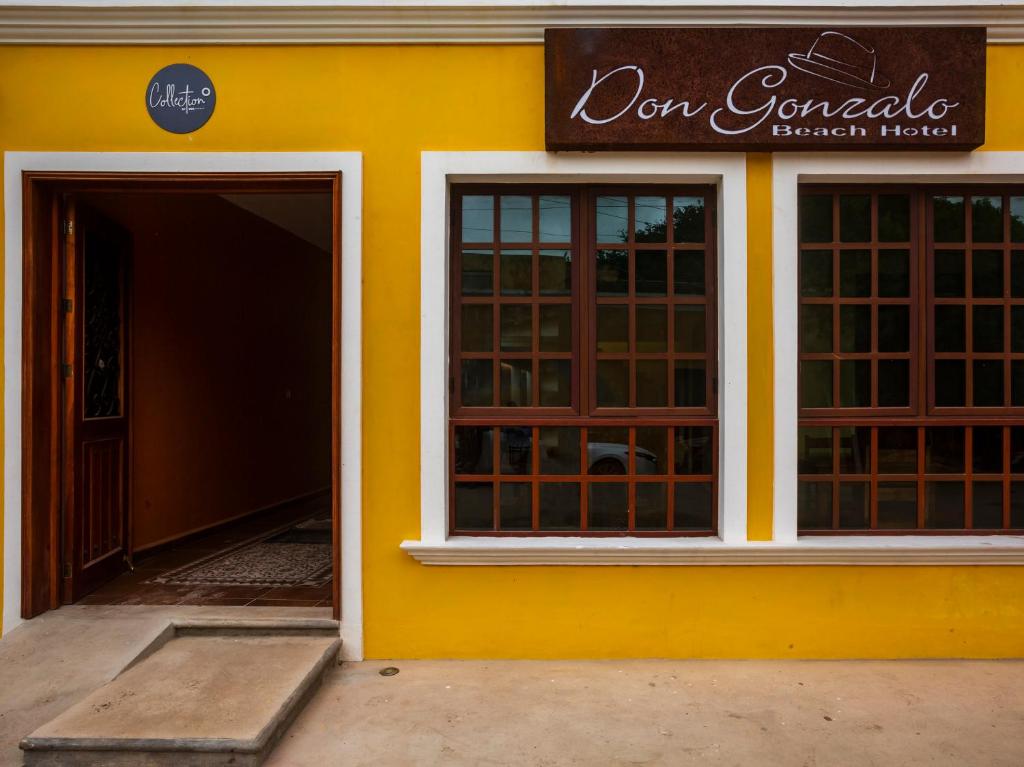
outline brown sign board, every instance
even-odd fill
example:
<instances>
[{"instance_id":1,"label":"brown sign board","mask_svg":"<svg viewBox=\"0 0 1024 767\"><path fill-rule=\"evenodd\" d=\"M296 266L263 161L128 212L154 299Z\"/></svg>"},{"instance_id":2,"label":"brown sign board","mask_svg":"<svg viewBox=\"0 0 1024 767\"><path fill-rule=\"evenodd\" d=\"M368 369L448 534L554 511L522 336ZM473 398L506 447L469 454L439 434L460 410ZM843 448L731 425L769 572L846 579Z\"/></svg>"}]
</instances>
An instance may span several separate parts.
<instances>
[{"instance_id":1,"label":"brown sign board","mask_svg":"<svg viewBox=\"0 0 1024 767\"><path fill-rule=\"evenodd\" d=\"M985 28L913 27L798 28L548 29L545 34L546 142L548 150L710 150L971 149L985 142Z\"/></svg>"}]
</instances>

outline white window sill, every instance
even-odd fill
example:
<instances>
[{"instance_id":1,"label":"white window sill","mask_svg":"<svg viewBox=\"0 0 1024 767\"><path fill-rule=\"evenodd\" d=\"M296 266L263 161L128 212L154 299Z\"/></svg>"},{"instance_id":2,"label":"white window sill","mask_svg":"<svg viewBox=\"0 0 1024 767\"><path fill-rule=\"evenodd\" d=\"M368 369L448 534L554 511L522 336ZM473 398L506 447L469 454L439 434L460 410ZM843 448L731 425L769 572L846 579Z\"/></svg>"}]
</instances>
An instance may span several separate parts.
<instances>
[{"instance_id":1,"label":"white window sill","mask_svg":"<svg viewBox=\"0 0 1024 767\"><path fill-rule=\"evenodd\" d=\"M725 565L742 566L775 565L1024 565L1024 536L817 536L800 538L796 543L748 542L741 545L727 545L720 538L642 539L562 537L528 538L451 537L441 542L403 541L401 549L425 565Z\"/></svg>"}]
</instances>

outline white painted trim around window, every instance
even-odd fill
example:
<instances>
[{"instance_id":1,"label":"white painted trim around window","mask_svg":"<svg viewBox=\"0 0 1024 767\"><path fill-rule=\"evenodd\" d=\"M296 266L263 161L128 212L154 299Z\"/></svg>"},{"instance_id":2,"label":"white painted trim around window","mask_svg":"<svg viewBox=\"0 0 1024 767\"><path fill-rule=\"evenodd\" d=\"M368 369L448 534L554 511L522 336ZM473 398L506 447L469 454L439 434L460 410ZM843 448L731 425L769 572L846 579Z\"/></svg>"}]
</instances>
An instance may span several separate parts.
<instances>
[{"instance_id":1,"label":"white painted trim around window","mask_svg":"<svg viewBox=\"0 0 1024 767\"><path fill-rule=\"evenodd\" d=\"M716 0L643 0L414 0L307 0L297 3L268 0L7 0L0 9L0 44L190 44L489 43L542 44L544 28L570 27L873 26L978 26L987 28L989 43L1024 43L1024 4L999 0Z\"/></svg>"},{"instance_id":2,"label":"white painted trim around window","mask_svg":"<svg viewBox=\"0 0 1024 767\"><path fill-rule=\"evenodd\" d=\"M420 381L421 539L402 544L413 557L425 550L461 551L459 565L475 558L482 562L496 562L485 553L486 545L463 545L464 539L447 537L448 482L447 449L448 385L448 191L452 182L507 183L714 183L718 190L718 268L719 484L719 538L658 539L661 549L705 551L709 541L735 546L746 542L747 466L747 423L746 182L745 155L732 153L689 154L496 152L423 152L421 167L421 376ZM534 548L540 545L566 556L547 558L572 563L579 537L546 537L542 539L513 538L487 539L495 549L519 544ZM650 545L642 538L616 538L613 545L621 553Z\"/></svg>"},{"instance_id":3,"label":"white painted trim around window","mask_svg":"<svg viewBox=\"0 0 1024 767\"><path fill-rule=\"evenodd\" d=\"M5 152L4 157L4 209L5 221L4 264L4 407L3 568L3 633L7 633L21 622L22 406L21 376L22 362L22 221L22 171L147 173L152 172L217 172L244 173L336 171L342 172L342 378L341 382L342 456L341 586L343 658L361 661L363 654L362 547L361 517L362 367L362 156L360 152L162 153L73 152Z\"/></svg>"},{"instance_id":4,"label":"white painted trim around window","mask_svg":"<svg viewBox=\"0 0 1024 767\"><path fill-rule=\"evenodd\" d=\"M797 220L798 187L800 183L1020 183L1024 183L1024 152L980 151L969 153L801 153L775 154L773 162L773 325L774 347L774 543L790 545L797 543L797 419L798 243ZM836 543L855 541L867 561L876 549L893 551L902 546L931 546L938 561L949 564L1011 563L995 552L1024 547L1024 538L1009 536L968 536L962 537L906 536L852 537L835 536ZM833 536L800 538L801 544L832 545ZM955 552L971 550L970 562L959 562Z\"/></svg>"}]
</instances>

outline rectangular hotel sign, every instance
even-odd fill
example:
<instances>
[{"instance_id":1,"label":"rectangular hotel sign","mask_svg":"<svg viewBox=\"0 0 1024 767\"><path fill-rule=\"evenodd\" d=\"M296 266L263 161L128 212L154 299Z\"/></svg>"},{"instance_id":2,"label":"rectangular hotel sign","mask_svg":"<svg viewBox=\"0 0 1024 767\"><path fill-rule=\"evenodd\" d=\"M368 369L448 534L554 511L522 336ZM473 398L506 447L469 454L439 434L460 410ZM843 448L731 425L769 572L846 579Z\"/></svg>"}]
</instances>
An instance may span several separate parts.
<instances>
[{"instance_id":1,"label":"rectangular hotel sign","mask_svg":"<svg viewBox=\"0 0 1024 767\"><path fill-rule=\"evenodd\" d=\"M545 34L546 144L549 150L645 150L970 149L985 143L985 28L854 27L836 28L780 28L547 29Z\"/></svg>"}]
</instances>

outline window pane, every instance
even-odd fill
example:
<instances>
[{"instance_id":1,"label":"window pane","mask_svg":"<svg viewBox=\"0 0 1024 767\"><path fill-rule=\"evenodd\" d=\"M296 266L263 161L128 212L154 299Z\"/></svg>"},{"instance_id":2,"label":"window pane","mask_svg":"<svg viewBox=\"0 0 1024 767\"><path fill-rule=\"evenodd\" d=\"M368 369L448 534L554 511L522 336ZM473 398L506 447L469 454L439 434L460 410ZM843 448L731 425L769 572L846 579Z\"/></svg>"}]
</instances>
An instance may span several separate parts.
<instances>
[{"instance_id":1,"label":"window pane","mask_svg":"<svg viewBox=\"0 0 1024 767\"><path fill-rule=\"evenodd\" d=\"M1024 242L1024 197L1010 197L1010 237L1012 242Z\"/></svg>"},{"instance_id":2,"label":"window pane","mask_svg":"<svg viewBox=\"0 0 1024 767\"><path fill-rule=\"evenodd\" d=\"M628 473L628 429L624 427L593 427L588 430L588 473L595 475L621 475Z\"/></svg>"},{"instance_id":3,"label":"window pane","mask_svg":"<svg viewBox=\"0 0 1024 767\"><path fill-rule=\"evenodd\" d=\"M570 483L541 483L539 490L539 526L541 530L578 530L581 524L580 505L580 483Z\"/></svg>"},{"instance_id":4,"label":"window pane","mask_svg":"<svg viewBox=\"0 0 1024 767\"><path fill-rule=\"evenodd\" d=\"M641 407L668 407L668 384L667 380L668 364L667 360L636 360L636 406Z\"/></svg>"},{"instance_id":5,"label":"window pane","mask_svg":"<svg viewBox=\"0 0 1024 767\"><path fill-rule=\"evenodd\" d=\"M675 428L674 465L676 474L691 474L710 475L713 470L713 433L711 427L686 426Z\"/></svg>"},{"instance_id":6,"label":"window pane","mask_svg":"<svg viewBox=\"0 0 1024 767\"><path fill-rule=\"evenodd\" d=\"M972 296L977 297L1001 297L1003 293L1003 255L1001 251L993 250L974 250L972 254Z\"/></svg>"},{"instance_id":7,"label":"window pane","mask_svg":"<svg viewBox=\"0 0 1024 767\"><path fill-rule=\"evenodd\" d=\"M500 213L501 221L501 242L531 242L533 238L533 221L532 198L528 196L502 196Z\"/></svg>"},{"instance_id":8,"label":"window pane","mask_svg":"<svg viewBox=\"0 0 1024 767\"><path fill-rule=\"evenodd\" d=\"M667 485L663 483L652 483L646 482L636 484L636 505L635 528L639 530L664 530L667 526Z\"/></svg>"},{"instance_id":9,"label":"window pane","mask_svg":"<svg viewBox=\"0 0 1024 767\"><path fill-rule=\"evenodd\" d=\"M965 238L964 211L964 198L960 196L935 196L933 200L933 238L936 243L957 243L964 242Z\"/></svg>"},{"instance_id":10,"label":"window pane","mask_svg":"<svg viewBox=\"0 0 1024 767\"><path fill-rule=\"evenodd\" d=\"M666 198L653 196L640 196L635 198L634 208L635 224L635 241L640 242L667 242L667 226L666 219L667 203Z\"/></svg>"},{"instance_id":11,"label":"window pane","mask_svg":"<svg viewBox=\"0 0 1024 767\"><path fill-rule=\"evenodd\" d=\"M580 428L568 427L541 427L539 431L540 474L580 474L581 437Z\"/></svg>"},{"instance_id":12,"label":"window pane","mask_svg":"<svg viewBox=\"0 0 1024 767\"><path fill-rule=\"evenodd\" d=\"M1011 363L1011 404L1014 406L1024 406L1024 361L1020 360L1013 360Z\"/></svg>"},{"instance_id":13,"label":"window pane","mask_svg":"<svg viewBox=\"0 0 1024 767\"><path fill-rule=\"evenodd\" d=\"M963 360L944 360L935 360L935 404L939 407L957 407L966 405L966 381L965 364Z\"/></svg>"},{"instance_id":14,"label":"window pane","mask_svg":"<svg viewBox=\"0 0 1024 767\"><path fill-rule=\"evenodd\" d=\"M455 465L454 469L456 474L472 474L487 475L493 473L493 427L472 427L455 427Z\"/></svg>"},{"instance_id":15,"label":"window pane","mask_svg":"<svg viewBox=\"0 0 1024 767\"><path fill-rule=\"evenodd\" d=\"M689 353L703 353L706 349L705 307L701 305L677 305L674 310L675 325L674 332L674 346L676 352Z\"/></svg>"},{"instance_id":16,"label":"window pane","mask_svg":"<svg viewBox=\"0 0 1024 767\"><path fill-rule=\"evenodd\" d=\"M871 407L871 362L867 360L840 360L840 406L845 407Z\"/></svg>"},{"instance_id":17,"label":"window pane","mask_svg":"<svg viewBox=\"0 0 1024 767\"><path fill-rule=\"evenodd\" d=\"M871 427L843 427L839 429L839 472L845 474L869 474L871 469L870 453L871 449Z\"/></svg>"},{"instance_id":18,"label":"window pane","mask_svg":"<svg viewBox=\"0 0 1024 767\"><path fill-rule=\"evenodd\" d=\"M1011 489L1010 529L1024 529L1024 482L1011 482Z\"/></svg>"},{"instance_id":19,"label":"window pane","mask_svg":"<svg viewBox=\"0 0 1024 767\"><path fill-rule=\"evenodd\" d=\"M840 352L871 352L871 307L867 305L841 305L840 310Z\"/></svg>"},{"instance_id":20,"label":"window pane","mask_svg":"<svg viewBox=\"0 0 1024 767\"><path fill-rule=\"evenodd\" d=\"M712 530L713 514L713 502L712 485L708 483L688 483L675 483L675 504L674 512L675 528L683 530Z\"/></svg>"},{"instance_id":21,"label":"window pane","mask_svg":"<svg viewBox=\"0 0 1024 767\"><path fill-rule=\"evenodd\" d=\"M468 195L462 197L462 242L490 242L494 240L494 198L490 196L482 196Z\"/></svg>"},{"instance_id":22,"label":"window pane","mask_svg":"<svg viewBox=\"0 0 1024 767\"><path fill-rule=\"evenodd\" d=\"M966 350L966 330L965 309L964 305L936 305L935 310L935 351L940 352L962 352Z\"/></svg>"},{"instance_id":23,"label":"window pane","mask_svg":"<svg viewBox=\"0 0 1024 767\"><path fill-rule=\"evenodd\" d=\"M599 196L596 201L596 222L597 242L605 243L627 242L628 222L628 209L627 198L623 196Z\"/></svg>"},{"instance_id":24,"label":"window pane","mask_svg":"<svg viewBox=\"0 0 1024 767\"><path fill-rule=\"evenodd\" d=\"M840 195L840 241L845 242L868 242L872 241L871 230L871 198L868 194L859 195Z\"/></svg>"},{"instance_id":25,"label":"window pane","mask_svg":"<svg viewBox=\"0 0 1024 767\"><path fill-rule=\"evenodd\" d=\"M870 527L870 511L869 507L870 493L870 485L865 482L841 482L839 486L839 529L863 529Z\"/></svg>"},{"instance_id":26,"label":"window pane","mask_svg":"<svg viewBox=\"0 0 1024 767\"><path fill-rule=\"evenodd\" d=\"M572 361L568 359L543 359L538 362L540 379L540 407L569 407L572 403Z\"/></svg>"},{"instance_id":27,"label":"window pane","mask_svg":"<svg viewBox=\"0 0 1024 767\"><path fill-rule=\"evenodd\" d=\"M674 197L673 207L674 243L705 243L705 214L704 197Z\"/></svg>"},{"instance_id":28,"label":"window pane","mask_svg":"<svg viewBox=\"0 0 1024 767\"><path fill-rule=\"evenodd\" d=\"M840 295L844 297L865 297L871 295L871 255L869 250L845 250L840 252Z\"/></svg>"},{"instance_id":29,"label":"window pane","mask_svg":"<svg viewBox=\"0 0 1024 767\"><path fill-rule=\"evenodd\" d=\"M833 241L833 211L831 195L810 195L804 194L799 197L799 219L800 241L804 243L829 243Z\"/></svg>"},{"instance_id":30,"label":"window pane","mask_svg":"<svg viewBox=\"0 0 1024 767\"><path fill-rule=\"evenodd\" d=\"M629 351L628 337L629 333L628 320L628 305L602 305L597 306L597 352L620 353Z\"/></svg>"},{"instance_id":31,"label":"window pane","mask_svg":"<svg viewBox=\"0 0 1024 767\"><path fill-rule=\"evenodd\" d=\"M471 352L488 352L493 350L493 307L489 304L463 304L461 312L461 350Z\"/></svg>"},{"instance_id":32,"label":"window pane","mask_svg":"<svg viewBox=\"0 0 1024 767\"><path fill-rule=\"evenodd\" d=\"M500 490L500 530L529 530L532 526L532 486L528 483L510 483L502 482Z\"/></svg>"},{"instance_id":33,"label":"window pane","mask_svg":"<svg viewBox=\"0 0 1024 767\"><path fill-rule=\"evenodd\" d=\"M596 282L598 295L626 295L628 291L628 251L622 250L598 250L596 258Z\"/></svg>"},{"instance_id":34,"label":"window pane","mask_svg":"<svg viewBox=\"0 0 1024 767\"><path fill-rule=\"evenodd\" d=\"M502 360L500 365L501 375L501 400L500 405L504 407L527 407L532 405L532 364L530 359Z\"/></svg>"},{"instance_id":35,"label":"window pane","mask_svg":"<svg viewBox=\"0 0 1024 767\"><path fill-rule=\"evenodd\" d=\"M568 195L541 195L539 202L540 226L540 241L552 243L567 243L572 241L571 210L571 201Z\"/></svg>"},{"instance_id":36,"label":"window pane","mask_svg":"<svg viewBox=\"0 0 1024 767\"><path fill-rule=\"evenodd\" d=\"M878 294L882 297L906 297L910 296L909 251L905 250L888 250L878 250Z\"/></svg>"},{"instance_id":37,"label":"window pane","mask_svg":"<svg viewBox=\"0 0 1024 767\"><path fill-rule=\"evenodd\" d=\"M651 475L666 474L668 467L668 429L664 427L638 427L635 432L635 472L639 475Z\"/></svg>"},{"instance_id":38,"label":"window pane","mask_svg":"<svg viewBox=\"0 0 1024 767\"><path fill-rule=\"evenodd\" d=\"M636 262L635 289L636 295L647 296L662 296L667 295L667 251L661 250L638 250L635 254Z\"/></svg>"},{"instance_id":39,"label":"window pane","mask_svg":"<svg viewBox=\"0 0 1024 767\"><path fill-rule=\"evenodd\" d=\"M1003 322L1003 305L974 305L973 310L972 339L974 352L1003 352L1004 331Z\"/></svg>"},{"instance_id":40,"label":"window pane","mask_svg":"<svg viewBox=\"0 0 1024 767\"><path fill-rule=\"evenodd\" d=\"M878 495L877 510L877 526L881 529L915 529L917 525L917 487L915 483L909 482L879 482L877 491Z\"/></svg>"},{"instance_id":41,"label":"window pane","mask_svg":"<svg viewBox=\"0 0 1024 767\"><path fill-rule=\"evenodd\" d=\"M925 472L930 474L939 473L963 473L964 469L965 432L963 427L927 427L925 431Z\"/></svg>"},{"instance_id":42,"label":"window pane","mask_svg":"<svg viewBox=\"0 0 1024 767\"><path fill-rule=\"evenodd\" d=\"M829 304L805 304L800 307L800 351L804 353L827 353L832 351L833 331L833 307Z\"/></svg>"},{"instance_id":43,"label":"window pane","mask_svg":"<svg viewBox=\"0 0 1024 767\"><path fill-rule=\"evenodd\" d=\"M1003 360L982 360L974 359L973 364L973 405L977 407L1000 407L1004 405Z\"/></svg>"},{"instance_id":44,"label":"window pane","mask_svg":"<svg viewBox=\"0 0 1024 767\"><path fill-rule=\"evenodd\" d=\"M1003 521L1003 487L1002 482L973 482L973 511L973 529L997 529L1002 527Z\"/></svg>"},{"instance_id":45,"label":"window pane","mask_svg":"<svg viewBox=\"0 0 1024 767\"><path fill-rule=\"evenodd\" d=\"M1002 427L994 426L975 426L972 430L972 449L973 455L972 462L974 474L988 474L1003 473L1003 451L1002 447L1003 433Z\"/></svg>"},{"instance_id":46,"label":"window pane","mask_svg":"<svg viewBox=\"0 0 1024 767\"><path fill-rule=\"evenodd\" d=\"M462 295L474 296L493 295L493 250L464 250L462 254L461 291Z\"/></svg>"},{"instance_id":47,"label":"window pane","mask_svg":"<svg viewBox=\"0 0 1024 767\"><path fill-rule=\"evenodd\" d=\"M1012 306L1010 310L1011 312L1011 351L1017 353L1024 352L1024 306Z\"/></svg>"},{"instance_id":48,"label":"window pane","mask_svg":"<svg viewBox=\"0 0 1024 767\"><path fill-rule=\"evenodd\" d=\"M667 317L667 305L637 305L636 310L636 351L643 353L655 353L667 351L668 328Z\"/></svg>"},{"instance_id":49,"label":"window pane","mask_svg":"<svg viewBox=\"0 0 1024 767\"><path fill-rule=\"evenodd\" d=\"M602 483L589 484L588 529L597 530L626 530L628 526L628 485L624 483Z\"/></svg>"},{"instance_id":50,"label":"window pane","mask_svg":"<svg viewBox=\"0 0 1024 767\"><path fill-rule=\"evenodd\" d=\"M878 310L878 351L883 352L908 352L910 348L910 313L909 306L903 305L879 305Z\"/></svg>"},{"instance_id":51,"label":"window pane","mask_svg":"<svg viewBox=\"0 0 1024 767\"><path fill-rule=\"evenodd\" d=\"M832 529L832 482L811 482L801 481L798 485L798 526L800 530Z\"/></svg>"},{"instance_id":52,"label":"window pane","mask_svg":"<svg viewBox=\"0 0 1024 767\"><path fill-rule=\"evenodd\" d=\"M500 473L504 475L523 475L532 474L532 427L525 427L500 427Z\"/></svg>"},{"instance_id":53,"label":"window pane","mask_svg":"<svg viewBox=\"0 0 1024 767\"><path fill-rule=\"evenodd\" d=\"M529 250L503 250L500 255L501 285L501 295L528 295L532 293L532 256Z\"/></svg>"},{"instance_id":54,"label":"window pane","mask_svg":"<svg viewBox=\"0 0 1024 767\"><path fill-rule=\"evenodd\" d=\"M878 473L883 474L915 474L917 470L917 430L913 427L884 427L878 429Z\"/></svg>"},{"instance_id":55,"label":"window pane","mask_svg":"<svg viewBox=\"0 0 1024 767\"><path fill-rule=\"evenodd\" d=\"M701 296L705 295L705 253L701 251L682 251L676 250L674 254L674 295L684 295Z\"/></svg>"},{"instance_id":56,"label":"window pane","mask_svg":"<svg viewBox=\"0 0 1024 767\"><path fill-rule=\"evenodd\" d=\"M964 498L964 484L960 482L927 482L926 486L925 499L925 528L932 529L952 529L963 528L965 523Z\"/></svg>"},{"instance_id":57,"label":"window pane","mask_svg":"<svg viewBox=\"0 0 1024 767\"><path fill-rule=\"evenodd\" d=\"M487 359L463 359L461 363L461 400L463 406L491 406L493 402L493 374L492 361Z\"/></svg>"},{"instance_id":58,"label":"window pane","mask_svg":"<svg viewBox=\"0 0 1024 767\"><path fill-rule=\"evenodd\" d=\"M833 255L831 250L802 250L800 256L800 295L806 297L831 297L833 292Z\"/></svg>"},{"instance_id":59,"label":"window pane","mask_svg":"<svg viewBox=\"0 0 1024 767\"><path fill-rule=\"evenodd\" d=\"M803 360L799 363L800 379L800 406L806 408L822 408L833 407L833 379L833 363L829 360Z\"/></svg>"},{"instance_id":60,"label":"window pane","mask_svg":"<svg viewBox=\"0 0 1024 767\"><path fill-rule=\"evenodd\" d=\"M833 444L831 427L799 427L798 432L798 474L831 474L833 470Z\"/></svg>"},{"instance_id":61,"label":"window pane","mask_svg":"<svg viewBox=\"0 0 1024 767\"><path fill-rule=\"evenodd\" d=\"M539 266L539 286L541 295L570 295L572 286L571 269L571 250L554 250L548 249L540 251Z\"/></svg>"},{"instance_id":62,"label":"window pane","mask_svg":"<svg viewBox=\"0 0 1024 767\"><path fill-rule=\"evenodd\" d=\"M539 318L540 352L570 352L572 348L572 306L568 304L552 304L539 306Z\"/></svg>"},{"instance_id":63,"label":"window pane","mask_svg":"<svg viewBox=\"0 0 1024 767\"><path fill-rule=\"evenodd\" d=\"M502 351L530 351L532 347L532 306L528 304L507 304L500 307L500 347Z\"/></svg>"},{"instance_id":64,"label":"window pane","mask_svg":"<svg viewBox=\"0 0 1024 767\"><path fill-rule=\"evenodd\" d=\"M629 364L627 360L598 360L596 364L597 384L597 406L602 407L629 407Z\"/></svg>"},{"instance_id":65,"label":"window pane","mask_svg":"<svg viewBox=\"0 0 1024 767\"><path fill-rule=\"evenodd\" d=\"M910 197L906 194L899 194L889 195L883 194L878 196L878 239L882 242L908 242L910 238Z\"/></svg>"},{"instance_id":66,"label":"window pane","mask_svg":"<svg viewBox=\"0 0 1024 767\"><path fill-rule=\"evenodd\" d=\"M705 362L697 360L676 360L674 373L675 389L675 407L704 407L706 403L706 379Z\"/></svg>"},{"instance_id":67,"label":"window pane","mask_svg":"<svg viewBox=\"0 0 1024 767\"><path fill-rule=\"evenodd\" d=\"M934 293L936 297L964 297L966 293L966 279L965 274L964 251L960 250L936 250L934 254Z\"/></svg>"},{"instance_id":68,"label":"window pane","mask_svg":"<svg viewBox=\"0 0 1024 767\"><path fill-rule=\"evenodd\" d=\"M878 363L878 407L907 407L910 403L909 361L900 359L895 360L881 359Z\"/></svg>"},{"instance_id":69,"label":"window pane","mask_svg":"<svg viewBox=\"0 0 1024 767\"><path fill-rule=\"evenodd\" d=\"M972 209L972 238L974 242L1002 242L1003 236L1002 198L998 196L971 197Z\"/></svg>"},{"instance_id":70,"label":"window pane","mask_svg":"<svg viewBox=\"0 0 1024 767\"><path fill-rule=\"evenodd\" d=\"M489 482L456 482L455 487L455 528L462 530L493 530L493 484Z\"/></svg>"}]
</instances>

